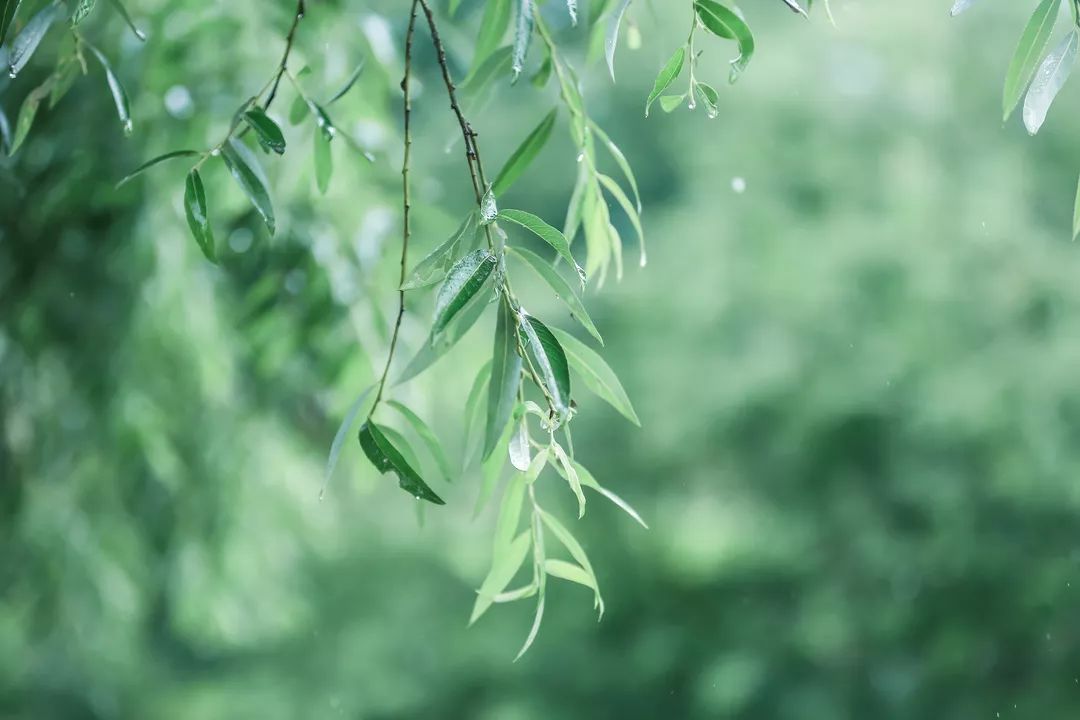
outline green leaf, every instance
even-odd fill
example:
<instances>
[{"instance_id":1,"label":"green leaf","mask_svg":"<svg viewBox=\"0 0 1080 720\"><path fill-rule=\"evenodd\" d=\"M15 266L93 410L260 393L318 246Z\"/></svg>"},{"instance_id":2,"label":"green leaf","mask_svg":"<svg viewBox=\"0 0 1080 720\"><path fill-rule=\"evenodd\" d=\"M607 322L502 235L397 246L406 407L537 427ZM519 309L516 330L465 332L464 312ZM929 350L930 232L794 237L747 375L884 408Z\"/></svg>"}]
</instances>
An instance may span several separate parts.
<instances>
[{"instance_id":1,"label":"green leaf","mask_svg":"<svg viewBox=\"0 0 1080 720\"><path fill-rule=\"evenodd\" d=\"M651 106L673 82L681 73L684 63L686 51L686 47L679 47L660 71L655 79L653 88L647 99L645 113L647 118Z\"/></svg>"},{"instance_id":2,"label":"green leaf","mask_svg":"<svg viewBox=\"0 0 1080 720\"><path fill-rule=\"evenodd\" d=\"M336 132L336 127L326 111L322 106L308 99L307 104L309 109L312 113L316 120L317 127L322 131L324 138L328 141L332 140Z\"/></svg>"},{"instance_id":3,"label":"green leaf","mask_svg":"<svg viewBox=\"0 0 1080 720\"><path fill-rule=\"evenodd\" d=\"M630 4L631 0L617 0L617 3L609 18L604 43L605 56L612 81L615 82L614 58L622 19L626 11Z\"/></svg>"},{"instance_id":4,"label":"green leaf","mask_svg":"<svg viewBox=\"0 0 1080 720\"><path fill-rule=\"evenodd\" d=\"M464 81L465 84L469 83L476 75L484 64L497 49L509 26L511 15L511 0L487 0L475 44L472 63Z\"/></svg>"},{"instance_id":5,"label":"green leaf","mask_svg":"<svg viewBox=\"0 0 1080 720\"><path fill-rule=\"evenodd\" d=\"M4 113L2 108L0 108L0 153L8 153L12 142L12 137L10 124L7 115Z\"/></svg>"},{"instance_id":6,"label":"green leaf","mask_svg":"<svg viewBox=\"0 0 1080 720\"><path fill-rule=\"evenodd\" d=\"M1019 102L1035 71L1039 60L1046 48L1058 15L1060 0L1042 0L1030 18L1022 34L1007 71L1003 91L1003 121L1007 120Z\"/></svg>"},{"instance_id":7,"label":"green leaf","mask_svg":"<svg viewBox=\"0 0 1080 720\"><path fill-rule=\"evenodd\" d=\"M462 96L475 99L488 87L495 78L504 74L510 69L512 50L509 46L504 46L493 52L467 81L462 84L460 91Z\"/></svg>"},{"instance_id":8,"label":"green leaf","mask_svg":"<svg viewBox=\"0 0 1080 720\"><path fill-rule=\"evenodd\" d=\"M286 142L280 127L268 116L262 108L257 106L245 112L243 116L245 121L255 132L259 142L263 147L280 155L284 153L286 146Z\"/></svg>"},{"instance_id":9,"label":"green leaf","mask_svg":"<svg viewBox=\"0 0 1080 720\"><path fill-rule=\"evenodd\" d=\"M1079 36L1075 28L1067 34L1058 45L1046 56L1035 75L1027 92L1023 109L1023 121L1028 132L1033 135L1037 133L1044 121L1048 111L1056 96L1067 80L1075 64L1076 60Z\"/></svg>"},{"instance_id":10,"label":"green leaf","mask_svg":"<svg viewBox=\"0 0 1080 720\"><path fill-rule=\"evenodd\" d=\"M1075 240L1080 233L1080 179L1078 179L1076 197L1074 203L1073 232L1073 240Z\"/></svg>"},{"instance_id":11,"label":"green leaf","mask_svg":"<svg viewBox=\"0 0 1080 720\"><path fill-rule=\"evenodd\" d=\"M531 466L531 454L530 439L526 417L522 413L522 417L516 420L508 449L508 453L511 465L517 470L523 473L527 473Z\"/></svg>"},{"instance_id":12,"label":"green leaf","mask_svg":"<svg viewBox=\"0 0 1080 720\"><path fill-rule=\"evenodd\" d=\"M439 335L432 332L395 382L395 385L400 384L417 376L445 354L472 328L485 311L490 299L485 293L478 293L457 315Z\"/></svg>"},{"instance_id":13,"label":"green leaf","mask_svg":"<svg viewBox=\"0 0 1080 720\"><path fill-rule=\"evenodd\" d=\"M0 46L4 43L7 33L11 26L15 15L21 4L21 0L0 0Z\"/></svg>"},{"instance_id":14,"label":"green leaf","mask_svg":"<svg viewBox=\"0 0 1080 720\"><path fill-rule=\"evenodd\" d=\"M115 185L117 189L155 165L168 160L179 157L191 157L200 155L199 151L191 150L178 150L165 153L145 162L123 178Z\"/></svg>"},{"instance_id":15,"label":"green leaf","mask_svg":"<svg viewBox=\"0 0 1080 720\"><path fill-rule=\"evenodd\" d=\"M695 81L694 86L694 90L697 96L703 103L706 107L707 115L710 119L714 119L718 116L719 112L718 108L719 96L718 92L712 86L707 83Z\"/></svg>"},{"instance_id":16,"label":"green leaf","mask_svg":"<svg viewBox=\"0 0 1080 720\"><path fill-rule=\"evenodd\" d=\"M518 225L528 230L547 243L561 256L575 268L583 288L586 280L585 272L572 256L567 239L561 232L538 217L523 211L510 209L498 212L498 218Z\"/></svg>"},{"instance_id":17,"label":"green leaf","mask_svg":"<svg viewBox=\"0 0 1080 720\"><path fill-rule=\"evenodd\" d=\"M626 214L638 237L639 241L640 265L644 267L647 261L644 233L637 210L633 205L620 186L610 177L604 174L597 174L597 178L600 183L616 200Z\"/></svg>"},{"instance_id":18,"label":"green leaf","mask_svg":"<svg viewBox=\"0 0 1080 720\"><path fill-rule=\"evenodd\" d=\"M745 69L754 54L755 44L751 30L742 18L732 10L714 0L695 0L695 10L704 27L718 37L735 39L739 50L739 56L731 62L731 69L729 75L729 82L734 84Z\"/></svg>"},{"instance_id":19,"label":"green leaf","mask_svg":"<svg viewBox=\"0 0 1080 720\"><path fill-rule=\"evenodd\" d=\"M554 559L549 559L545 561L544 567L545 571L548 575L580 584L592 590L597 591L594 580L584 569L577 565L566 561Z\"/></svg>"},{"instance_id":20,"label":"green leaf","mask_svg":"<svg viewBox=\"0 0 1080 720\"><path fill-rule=\"evenodd\" d=\"M525 248L507 246L512 252L523 260L549 285L556 295L566 306L577 321L599 342L603 345L603 340L586 310L582 302L569 285L551 264L535 253Z\"/></svg>"},{"instance_id":21,"label":"green leaf","mask_svg":"<svg viewBox=\"0 0 1080 720\"><path fill-rule=\"evenodd\" d=\"M129 13L121 0L110 0L111 4L121 16L129 28L139 41L146 41L146 35L136 27Z\"/></svg>"},{"instance_id":22,"label":"green leaf","mask_svg":"<svg viewBox=\"0 0 1080 720\"><path fill-rule=\"evenodd\" d=\"M346 82L331 98L326 104L329 105L334 103L339 100L347 94L355 84L361 76L365 68L366 62L362 59Z\"/></svg>"},{"instance_id":23,"label":"green leaf","mask_svg":"<svg viewBox=\"0 0 1080 720\"><path fill-rule=\"evenodd\" d=\"M518 317L519 328L524 337L524 345L532 367L538 374L553 409L563 418L569 413L570 393L570 379L566 355L561 345L549 329L539 320L528 315L522 310Z\"/></svg>"},{"instance_id":24,"label":"green leaf","mask_svg":"<svg viewBox=\"0 0 1080 720\"><path fill-rule=\"evenodd\" d=\"M537 585L537 604L533 622L527 637L515 658L514 662L521 658L534 642L540 629L544 612L546 589L546 575L543 571L545 558L543 528L542 523L538 521L536 513L534 511L532 525L534 574Z\"/></svg>"},{"instance_id":25,"label":"green leaf","mask_svg":"<svg viewBox=\"0 0 1080 720\"><path fill-rule=\"evenodd\" d=\"M955 1L950 10L950 16L955 17L972 6L976 0L955 0Z\"/></svg>"},{"instance_id":26,"label":"green leaf","mask_svg":"<svg viewBox=\"0 0 1080 720\"><path fill-rule=\"evenodd\" d=\"M486 420L482 458L486 459L490 456L503 432L514 408L521 377L522 359L518 353L515 314L505 297L500 300L494 339L491 380L489 388Z\"/></svg>"},{"instance_id":27,"label":"green leaf","mask_svg":"<svg viewBox=\"0 0 1080 720\"><path fill-rule=\"evenodd\" d=\"M557 109L552 109L530 133L510 157L499 173L492 185L492 191L497 197L505 192L533 161L549 139L556 119Z\"/></svg>"},{"instance_id":28,"label":"green leaf","mask_svg":"<svg viewBox=\"0 0 1080 720\"><path fill-rule=\"evenodd\" d=\"M341 450L354 422L367 398L376 385L372 384L363 390L357 397L349 408L338 429L332 442L325 467L323 484L320 493L320 500L325 495L325 491L328 486L339 459Z\"/></svg>"},{"instance_id":29,"label":"green leaf","mask_svg":"<svg viewBox=\"0 0 1080 720\"><path fill-rule=\"evenodd\" d=\"M474 623L484 614L494 601L495 596L504 590L521 568L528 554L530 543L529 532L523 532L494 558L491 569L480 587L469 622L470 626Z\"/></svg>"},{"instance_id":30,"label":"green leaf","mask_svg":"<svg viewBox=\"0 0 1080 720\"><path fill-rule=\"evenodd\" d=\"M360 444L365 454L380 473L393 472L398 475L400 487L418 499L423 499L438 505L446 504L437 496L405 460L401 454L390 442L382 431L380 427L369 421L362 425L358 436Z\"/></svg>"},{"instance_id":31,"label":"green leaf","mask_svg":"<svg viewBox=\"0 0 1080 720\"><path fill-rule=\"evenodd\" d=\"M76 27L92 12L96 5L97 0L78 0L71 16L71 23L72 27Z\"/></svg>"},{"instance_id":32,"label":"green leaf","mask_svg":"<svg viewBox=\"0 0 1080 720\"><path fill-rule=\"evenodd\" d=\"M304 120L310 111L310 109L303 97L297 96L291 104L288 119L289 123L295 126Z\"/></svg>"},{"instance_id":33,"label":"green leaf","mask_svg":"<svg viewBox=\"0 0 1080 720\"><path fill-rule=\"evenodd\" d=\"M104 69L108 86L116 107L117 113L120 120L125 134L130 134L132 130L132 121L130 113L130 104L126 92L105 56L96 48L91 45L84 43L88 47Z\"/></svg>"},{"instance_id":34,"label":"green leaf","mask_svg":"<svg viewBox=\"0 0 1080 720\"><path fill-rule=\"evenodd\" d=\"M235 138L230 138L222 148L222 157L233 177L263 219L271 235L275 233L275 217L266 177L257 159L247 146Z\"/></svg>"},{"instance_id":35,"label":"green leaf","mask_svg":"<svg viewBox=\"0 0 1080 720\"><path fill-rule=\"evenodd\" d=\"M23 69L39 46L45 34L60 15L60 4L50 3L34 15L14 38L11 44L8 56L9 74L12 79Z\"/></svg>"},{"instance_id":36,"label":"green leaf","mask_svg":"<svg viewBox=\"0 0 1080 720\"><path fill-rule=\"evenodd\" d=\"M448 482L452 481L454 473L441 444L437 437L427 423L409 408L401 403L390 399L386 404L401 413L421 440L436 463L444 477Z\"/></svg>"},{"instance_id":37,"label":"green leaf","mask_svg":"<svg viewBox=\"0 0 1080 720\"><path fill-rule=\"evenodd\" d=\"M660 103L662 110L666 113L671 113L682 105L688 95L685 94L675 96L662 96L660 99Z\"/></svg>"},{"instance_id":38,"label":"green leaf","mask_svg":"<svg viewBox=\"0 0 1080 720\"><path fill-rule=\"evenodd\" d=\"M421 465L419 457L407 439L403 434L392 427L388 426L380 426L381 430L393 446L398 449L405 461L413 468L420 469ZM424 519L421 518L421 525Z\"/></svg>"},{"instance_id":39,"label":"green leaf","mask_svg":"<svg viewBox=\"0 0 1080 720\"><path fill-rule=\"evenodd\" d=\"M551 447L555 460L562 468L562 474L567 481L578 502L579 515L579 519L585 515L586 502L580 481L576 471L565 451L560 444L556 442L552 442Z\"/></svg>"},{"instance_id":40,"label":"green leaf","mask_svg":"<svg viewBox=\"0 0 1080 720\"><path fill-rule=\"evenodd\" d=\"M51 75L46 81L30 92L24 100L20 108L16 121L14 135L9 144L9 155L13 155L19 148L29 133L41 102L47 97L51 89L53 79Z\"/></svg>"},{"instance_id":41,"label":"green leaf","mask_svg":"<svg viewBox=\"0 0 1080 720\"><path fill-rule=\"evenodd\" d=\"M454 233L445 241L433 250L418 263L413 269L405 283L401 285L400 290L411 290L427 287L436 283L443 279L455 259L458 247L462 239L475 229L477 215L475 211L468 214Z\"/></svg>"},{"instance_id":42,"label":"green leaf","mask_svg":"<svg viewBox=\"0 0 1080 720\"><path fill-rule=\"evenodd\" d=\"M601 494L621 509L644 528L648 530L648 526L635 509L619 496L599 484L588 470L583 466L575 461L572 465L576 471L580 484Z\"/></svg>"},{"instance_id":43,"label":"green leaf","mask_svg":"<svg viewBox=\"0 0 1080 720\"><path fill-rule=\"evenodd\" d=\"M589 126L592 131L601 141L603 145L612 157L623 173L630 187L635 200L635 206L639 215L642 209L642 205L636 179L629 162L621 150L601 128L590 119Z\"/></svg>"},{"instance_id":44,"label":"green leaf","mask_svg":"<svg viewBox=\"0 0 1080 720\"><path fill-rule=\"evenodd\" d=\"M433 338L441 334L448 324L468 303L479 292L493 272L497 264L496 257L485 249L478 249L465 256L451 268L436 297L435 312L432 331Z\"/></svg>"},{"instance_id":45,"label":"green leaf","mask_svg":"<svg viewBox=\"0 0 1080 720\"><path fill-rule=\"evenodd\" d=\"M476 438L482 438L484 430L481 419L482 414L481 410L482 400L486 397L491 376L492 360L489 359L482 364L477 373L472 384L466 400L464 418L464 442L465 448L463 468L468 469L471 464L471 449L473 442Z\"/></svg>"},{"instance_id":46,"label":"green leaf","mask_svg":"<svg viewBox=\"0 0 1080 720\"><path fill-rule=\"evenodd\" d=\"M207 207L204 188L201 178L197 170L192 169L186 178L184 203L186 218L191 232L204 255L211 262L217 264L214 238L207 216Z\"/></svg>"},{"instance_id":47,"label":"green leaf","mask_svg":"<svg viewBox=\"0 0 1080 720\"><path fill-rule=\"evenodd\" d=\"M319 192L324 195L327 191L333 171L333 165L330 141L325 133L317 128L314 137L314 148L313 157L316 181Z\"/></svg>"},{"instance_id":48,"label":"green leaf","mask_svg":"<svg viewBox=\"0 0 1080 720\"><path fill-rule=\"evenodd\" d=\"M55 81L49 96L49 108L53 108L66 94L72 86L75 80L82 73L82 64L77 54L76 47L76 37L74 33L69 33L64 35L61 41L61 46L57 53L57 61L54 74Z\"/></svg>"},{"instance_id":49,"label":"green leaf","mask_svg":"<svg viewBox=\"0 0 1080 720\"><path fill-rule=\"evenodd\" d=\"M556 518L546 511L540 510L540 516L545 526L550 530L578 564L588 575L592 581L590 587L594 590L596 606L599 610L599 615L603 615L604 607L595 573L582 546L568 529Z\"/></svg>"},{"instance_id":50,"label":"green leaf","mask_svg":"<svg viewBox=\"0 0 1080 720\"><path fill-rule=\"evenodd\" d=\"M553 69L553 65L549 53L530 80L534 87L539 88L545 87L549 80Z\"/></svg>"},{"instance_id":51,"label":"green leaf","mask_svg":"<svg viewBox=\"0 0 1080 720\"><path fill-rule=\"evenodd\" d=\"M609 404L634 424L640 427L641 423L626 393L614 372L598 354L575 337L561 330L551 330L561 344L570 365L578 374L588 389Z\"/></svg>"},{"instance_id":52,"label":"green leaf","mask_svg":"<svg viewBox=\"0 0 1080 720\"><path fill-rule=\"evenodd\" d=\"M514 426L511 422L506 424L493 452L481 463L481 487L474 509L474 518L479 516L493 492L502 474L508 455L508 449L513 433ZM511 420L516 420L519 410L516 408Z\"/></svg>"},{"instance_id":53,"label":"green leaf","mask_svg":"<svg viewBox=\"0 0 1080 720\"><path fill-rule=\"evenodd\" d=\"M533 7L533 0L517 0L517 15L514 34L511 69L515 81L524 68L524 64L532 38L534 28Z\"/></svg>"}]
</instances>

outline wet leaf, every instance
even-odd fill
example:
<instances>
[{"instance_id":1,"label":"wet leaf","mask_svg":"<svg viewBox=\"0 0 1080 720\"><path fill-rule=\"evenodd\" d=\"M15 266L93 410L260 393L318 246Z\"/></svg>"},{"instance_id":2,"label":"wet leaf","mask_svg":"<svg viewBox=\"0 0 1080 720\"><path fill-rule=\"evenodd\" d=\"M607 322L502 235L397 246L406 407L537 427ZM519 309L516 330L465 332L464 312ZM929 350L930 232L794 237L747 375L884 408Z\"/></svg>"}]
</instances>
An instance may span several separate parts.
<instances>
[{"instance_id":1,"label":"wet leaf","mask_svg":"<svg viewBox=\"0 0 1080 720\"><path fill-rule=\"evenodd\" d=\"M977 1L975 0L955 0L950 10L950 16L956 16L968 9Z\"/></svg>"},{"instance_id":2,"label":"wet leaf","mask_svg":"<svg viewBox=\"0 0 1080 720\"><path fill-rule=\"evenodd\" d=\"M528 230L547 243L565 260L577 271L581 284L584 288L585 280L585 272L577 263L572 256L567 239L561 232L538 217L524 211L511 209L502 211L498 214L499 219L516 224Z\"/></svg>"},{"instance_id":3,"label":"wet leaf","mask_svg":"<svg viewBox=\"0 0 1080 720\"><path fill-rule=\"evenodd\" d=\"M95 8L97 0L78 0L72 13L71 18L71 25L74 27L78 26Z\"/></svg>"},{"instance_id":4,"label":"wet leaf","mask_svg":"<svg viewBox=\"0 0 1080 720\"><path fill-rule=\"evenodd\" d=\"M121 16L124 21L138 40L145 41L147 36L136 27L129 13L121 0L110 0L113 7Z\"/></svg>"},{"instance_id":5,"label":"wet leaf","mask_svg":"<svg viewBox=\"0 0 1080 720\"><path fill-rule=\"evenodd\" d=\"M734 84L745 69L754 54L755 44L751 30L742 18L731 9L713 0L695 0L695 10L703 26L712 33L722 38L735 39L739 50L739 56L731 62L731 69L729 75L729 82Z\"/></svg>"},{"instance_id":6,"label":"wet leaf","mask_svg":"<svg viewBox=\"0 0 1080 720\"><path fill-rule=\"evenodd\" d=\"M475 230L476 222L476 211L469 213L454 233L445 241L434 249L418 263L409 274L407 279L400 289L405 290L412 290L427 287L442 280L453 263L462 240Z\"/></svg>"},{"instance_id":7,"label":"wet leaf","mask_svg":"<svg viewBox=\"0 0 1080 720\"><path fill-rule=\"evenodd\" d=\"M275 217L267 179L256 157L247 146L235 138L230 138L222 148L222 157L233 177L263 219L271 235L275 233Z\"/></svg>"},{"instance_id":8,"label":"wet leaf","mask_svg":"<svg viewBox=\"0 0 1080 720\"><path fill-rule=\"evenodd\" d=\"M479 293L497 265L496 257L485 249L479 249L470 253L457 262L450 270L436 298L435 311L432 332L433 338L441 334L448 324L468 303L471 299Z\"/></svg>"},{"instance_id":9,"label":"wet leaf","mask_svg":"<svg viewBox=\"0 0 1080 720\"><path fill-rule=\"evenodd\" d=\"M380 473L393 472L398 475L400 487L413 496L440 505L446 504L436 495L385 436L380 427L369 421L362 425L358 436L360 444L366 456Z\"/></svg>"},{"instance_id":10,"label":"wet leaf","mask_svg":"<svg viewBox=\"0 0 1080 720\"><path fill-rule=\"evenodd\" d=\"M217 263L214 238L207 216L207 207L204 188L201 178L197 170L192 169L186 178L184 203L186 218L191 232L198 245L206 258L213 263Z\"/></svg>"},{"instance_id":11,"label":"wet leaf","mask_svg":"<svg viewBox=\"0 0 1080 720\"><path fill-rule=\"evenodd\" d=\"M1033 135L1037 133L1045 120L1048 111L1056 96L1067 80L1075 65L1078 45L1078 32L1074 28L1062 40L1044 59L1035 75L1027 92L1022 113L1023 121L1028 132Z\"/></svg>"},{"instance_id":12,"label":"wet leaf","mask_svg":"<svg viewBox=\"0 0 1080 720\"><path fill-rule=\"evenodd\" d=\"M456 316L440 334L431 333L394 384L398 385L419 375L447 352L474 326L486 309L489 302L489 295L479 292Z\"/></svg>"},{"instance_id":13,"label":"wet leaf","mask_svg":"<svg viewBox=\"0 0 1080 720\"><path fill-rule=\"evenodd\" d=\"M280 155L284 153L286 146L286 142L280 127L268 116L262 108L256 106L244 113L244 120L255 132L259 142L263 147Z\"/></svg>"},{"instance_id":14,"label":"wet leaf","mask_svg":"<svg viewBox=\"0 0 1080 720\"><path fill-rule=\"evenodd\" d=\"M1049 41L1059 10L1060 0L1042 0L1031 16L1022 34L1007 70L1003 93L1003 121L1009 118L1031 80L1041 57Z\"/></svg>"},{"instance_id":15,"label":"wet leaf","mask_svg":"<svg viewBox=\"0 0 1080 720\"><path fill-rule=\"evenodd\" d=\"M130 104L127 94L107 59L98 49L90 45L86 44L105 71L107 83L125 134L130 134L132 130L132 121L130 113Z\"/></svg>"},{"instance_id":16,"label":"wet leaf","mask_svg":"<svg viewBox=\"0 0 1080 720\"><path fill-rule=\"evenodd\" d=\"M520 330L523 336L523 344L531 362L531 366L538 374L553 409L563 418L569 413L570 391L570 379L566 356L562 347L549 329L543 323L521 311L518 318Z\"/></svg>"},{"instance_id":17,"label":"wet leaf","mask_svg":"<svg viewBox=\"0 0 1080 720\"><path fill-rule=\"evenodd\" d=\"M685 47L679 47L660 71L655 79L653 88L646 101L645 114L647 118L651 106L673 82L681 73L684 63L686 51ZM671 111L664 108L667 112Z\"/></svg>"},{"instance_id":18,"label":"wet leaf","mask_svg":"<svg viewBox=\"0 0 1080 720\"><path fill-rule=\"evenodd\" d=\"M589 126L593 133L600 139L603 146L609 153L625 176L633 194L637 211L640 215L642 207L637 181L630 165L627 159L621 150L601 128L598 124L590 120Z\"/></svg>"},{"instance_id":19,"label":"wet leaf","mask_svg":"<svg viewBox=\"0 0 1080 720\"><path fill-rule=\"evenodd\" d=\"M39 46L45 35L51 26L60 16L60 4L49 3L46 7L37 12L14 38L10 46L10 52L8 56L9 74L13 79L23 69Z\"/></svg>"},{"instance_id":20,"label":"wet leaf","mask_svg":"<svg viewBox=\"0 0 1080 720\"><path fill-rule=\"evenodd\" d=\"M515 315L507 300L503 297L499 303L499 310L496 324L490 384L489 388L482 458L488 458L496 446L515 406L521 375L522 359L518 353Z\"/></svg>"},{"instance_id":21,"label":"wet leaf","mask_svg":"<svg viewBox=\"0 0 1080 720\"><path fill-rule=\"evenodd\" d=\"M532 270L546 282L556 295L566 306L576 320L599 342L603 345L603 341L592 320L588 314L581 300L569 285L551 264L535 253L527 249L518 247L508 246L509 250L524 261Z\"/></svg>"},{"instance_id":22,"label":"wet leaf","mask_svg":"<svg viewBox=\"0 0 1080 720\"><path fill-rule=\"evenodd\" d=\"M640 421L626 393L614 372L598 354L575 337L555 328L552 332L561 344L567 359L588 389L613 407L631 422L640 427Z\"/></svg>"},{"instance_id":23,"label":"wet leaf","mask_svg":"<svg viewBox=\"0 0 1080 720\"><path fill-rule=\"evenodd\" d=\"M533 7L533 0L517 0L517 14L514 33L513 48L511 68L515 81L524 68L524 64L532 38L534 28Z\"/></svg>"}]
</instances>

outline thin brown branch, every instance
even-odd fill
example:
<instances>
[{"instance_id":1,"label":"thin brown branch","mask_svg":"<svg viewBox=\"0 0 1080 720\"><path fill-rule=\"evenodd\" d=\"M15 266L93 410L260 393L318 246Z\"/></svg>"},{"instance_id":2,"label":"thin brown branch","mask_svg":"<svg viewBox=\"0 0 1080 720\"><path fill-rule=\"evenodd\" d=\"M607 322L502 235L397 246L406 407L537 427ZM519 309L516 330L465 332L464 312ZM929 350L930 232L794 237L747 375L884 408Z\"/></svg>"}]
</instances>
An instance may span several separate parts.
<instances>
[{"instance_id":1,"label":"thin brown branch","mask_svg":"<svg viewBox=\"0 0 1080 720\"><path fill-rule=\"evenodd\" d=\"M399 283L399 304L386 362L378 387L374 403L368 417L371 417L382 398L391 365L395 352L405 309L405 291L401 288L405 281L408 247L411 232L410 221L411 202L410 197L410 163L412 139L411 132L411 97L410 82L412 66L413 42L419 0L412 0L404 50L404 72L401 86L403 93L403 125L404 131L402 177L403 215L403 229Z\"/></svg>"},{"instance_id":2,"label":"thin brown branch","mask_svg":"<svg viewBox=\"0 0 1080 720\"><path fill-rule=\"evenodd\" d=\"M297 4L292 23L286 37L286 46L268 95L263 104L263 109L267 110L275 98L281 81L286 71L288 60L292 50L295 36L298 27L305 14L306 8L305 0L297 0Z\"/></svg>"}]
</instances>

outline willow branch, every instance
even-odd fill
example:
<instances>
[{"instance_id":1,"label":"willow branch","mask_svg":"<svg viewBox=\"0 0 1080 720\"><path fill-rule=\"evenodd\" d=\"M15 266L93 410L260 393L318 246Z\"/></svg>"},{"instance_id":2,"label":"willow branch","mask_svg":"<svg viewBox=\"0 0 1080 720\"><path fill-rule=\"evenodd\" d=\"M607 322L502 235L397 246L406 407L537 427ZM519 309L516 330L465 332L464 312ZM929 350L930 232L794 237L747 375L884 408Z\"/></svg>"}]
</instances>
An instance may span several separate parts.
<instances>
[{"instance_id":1,"label":"willow branch","mask_svg":"<svg viewBox=\"0 0 1080 720\"><path fill-rule=\"evenodd\" d=\"M410 87L413 41L417 15L417 7L419 0L412 0L405 44L404 65L404 74L401 83L403 94L403 125L404 129L402 179L403 217L403 232L398 289L399 299L398 310L385 365L379 383L374 403L368 417L372 416L382 398L389 372L396 348L405 308L405 292L402 288L405 282L408 246L410 235L410 184L409 179L412 138L411 133L411 92Z\"/></svg>"},{"instance_id":2,"label":"willow branch","mask_svg":"<svg viewBox=\"0 0 1080 720\"><path fill-rule=\"evenodd\" d=\"M292 23L286 37L286 46L268 95L263 104L264 111L269 108L276 96L282 78L286 72L288 60L292 50L296 32L300 22L305 14L305 0L297 0L297 4Z\"/></svg>"}]
</instances>

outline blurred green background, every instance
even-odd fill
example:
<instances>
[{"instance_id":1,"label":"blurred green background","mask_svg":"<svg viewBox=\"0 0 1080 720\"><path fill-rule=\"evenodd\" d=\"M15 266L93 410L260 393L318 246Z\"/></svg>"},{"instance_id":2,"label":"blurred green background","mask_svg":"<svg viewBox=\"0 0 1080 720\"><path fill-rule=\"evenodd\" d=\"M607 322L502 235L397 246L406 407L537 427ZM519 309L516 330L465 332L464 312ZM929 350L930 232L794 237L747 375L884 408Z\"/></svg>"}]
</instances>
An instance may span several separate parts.
<instances>
[{"instance_id":1,"label":"blurred green background","mask_svg":"<svg viewBox=\"0 0 1080 720\"><path fill-rule=\"evenodd\" d=\"M706 43L701 73L721 90L721 115L641 113L654 74L687 32L691 3L655 0L631 11L644 44L620 50L616 86L598 64L583 74L589 111L625 150L641 181L651 261L586 298L645 428L638 430L588 394L574 425L578 458L647 518L647 532L595 496L580 523L565 485L546 475L540 495L582 538L600 578L608 612L598 625L586 589L554 583L539 641L519 663L510 662L530 627L531 605L496 606L472 629L467 615L489 560L492 509L472 520L479 472L434 487L449 502L418 526L410 498L366 466L352 433L325 501L317 500L327 449L342 415L385 356L399 239L399 81L403 2L311 2L293 65L310 64L309 90L325 98L367 57L362 83L332 111L337 123L376 155L373 164L335 142L335 176L325 198L314 190L310 123L289 129L285 158L266 158L280 221L271 239L220 166L204 174L224 262L209 266L189 237L180 206L185 165L163 166L118 191L114 181L158 151L216 143L238 104L265 81L280 55L292 0L131 0L131 10L151 38L141 45L102 3L83 29L111 57L132 98L135 134L124 139L99 68L40 119L17 157L0 160L0 718L540 718L951 719L1080 717L1080 282L1080 251L1068 235L1080 151L1080 91L1067 86L1037 139L1000 120L1000 80L1033 2L985 1L953 20L946 0L893 3L833 0L836 29L818 12L806 23L775 2L744 2L759 52L736 87L724 85L732 44ZM467 176L426 36L418 36L415 259L442 240L468 208ZM462 407L476 369L489 353L490 317L427 374L393 392L432 422L456 461L462 456ZM523 82L469 109L495 168L555 100ZM560 223L576 169L564 117L549 148L503 201ZM458 77L466 69L480 4L466 0L456 21L442 20ZM23 97L51 68L53 37L19 78L0 87L0 103L12 118ZM431 295L410 301L402 360L424 341ZM575 329L537 285L520 292L550 324ZM585 30L559 31L579 67ZM284 120L293 92L284 86L276 115Z\"/></svg>"}]
</instances>

